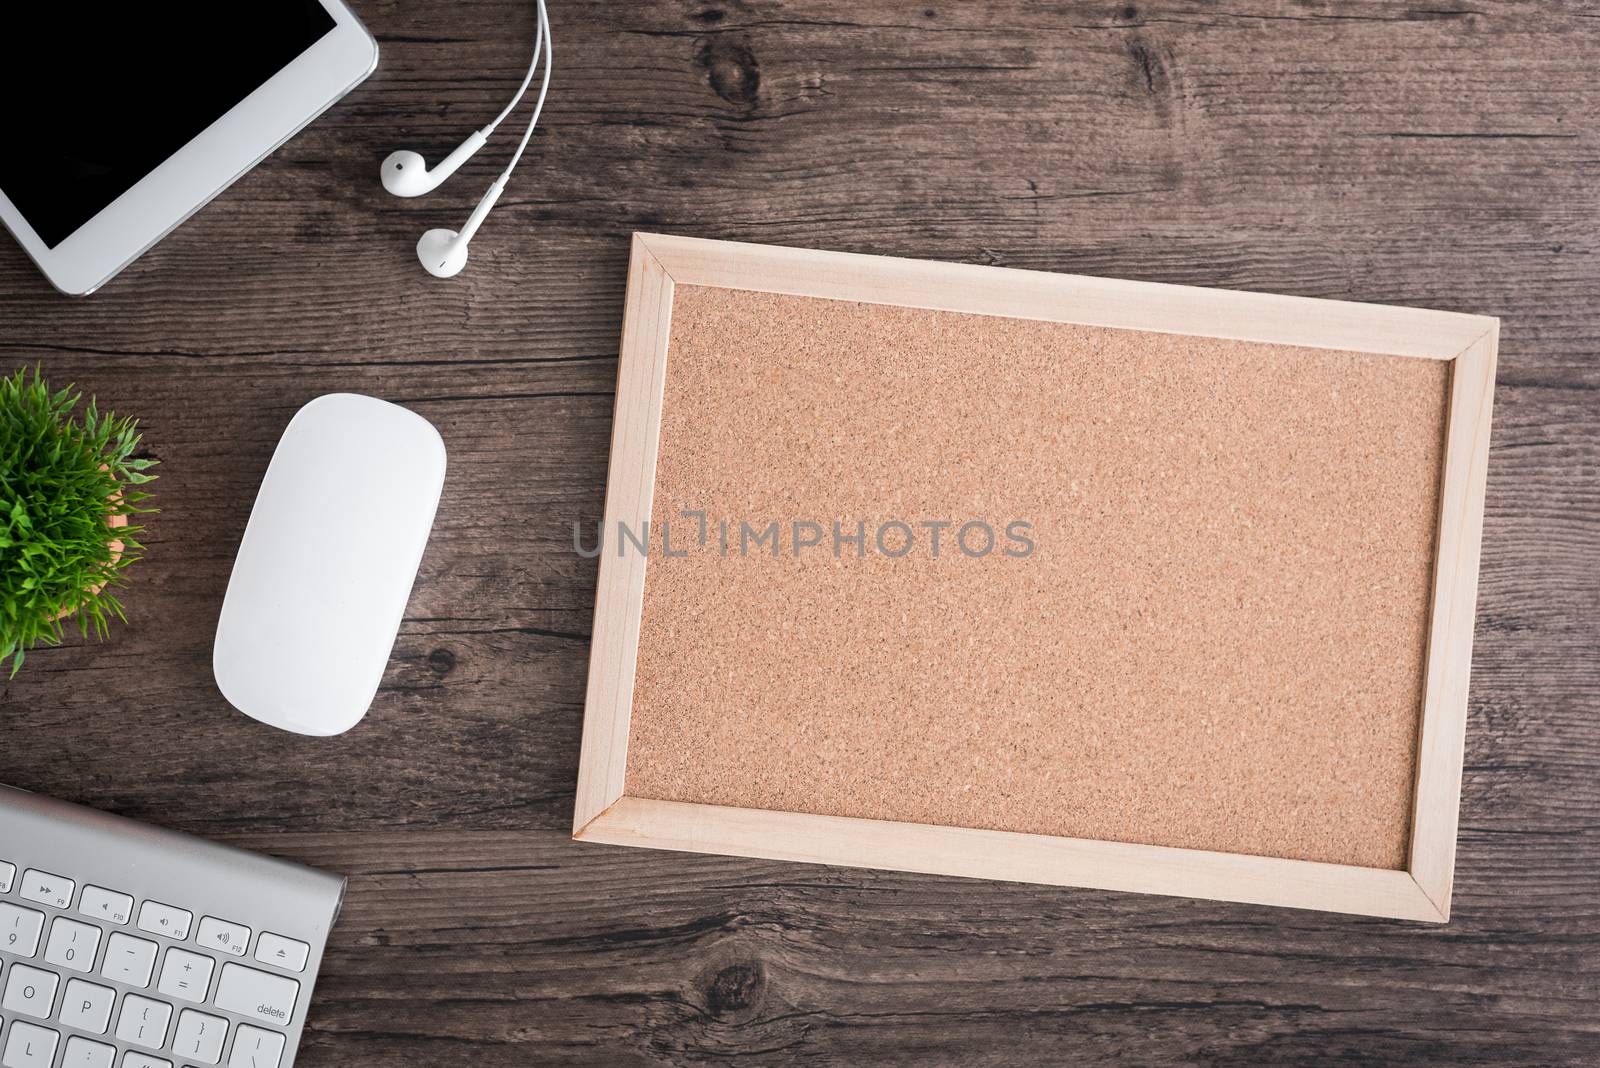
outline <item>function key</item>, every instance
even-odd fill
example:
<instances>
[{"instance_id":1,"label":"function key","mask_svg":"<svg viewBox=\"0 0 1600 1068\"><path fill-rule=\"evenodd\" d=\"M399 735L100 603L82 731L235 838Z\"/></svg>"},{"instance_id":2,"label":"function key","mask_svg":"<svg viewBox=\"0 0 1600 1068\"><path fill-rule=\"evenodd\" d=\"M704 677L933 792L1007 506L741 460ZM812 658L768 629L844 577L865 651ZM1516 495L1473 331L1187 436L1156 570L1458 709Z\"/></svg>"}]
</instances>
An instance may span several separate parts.
<instances>
[{"instance_id":1,"label":"function key","mask_svg":"<svg viewBox=\"0 0 1600 1068\"><path fill-rule=\"evenodd\" d=\"M210 917L203 917L198 928L197 941L202 947L235 956L242 956L247 952L252 930L246 926Z\"/></svg>"},{"instance_id":2,"label":"function key","mask_svg":"<svg viewBox=\"0 0 1600 1068\"><path fill-rule=\"evenodd\" d=\"M24 871L20 893L24 898L59 909L66 909L70 904L75 888L75 881L59 876L31 869Z\"/></svg>"},{"instance_id":3,"label":"function key","mask_svg":"<svg viewBox=\"0 0 1600 1068\"><path fill-rule=\"evenodd\" d=\"M172 906L148 900L140 907L138 922L139 929L148 933L157 934L180 941L187 939L193 916L191 912Z\"/></svg>"},{"instance_id":4,"label":"function key","mask_svg":"<svg viewBox=\"0 0 1600 1068\"><path fill-rule=\"evenodd\" d=\"M131 918L134 900L131 896L91 885L84 887L80 900L78 910L80 914L97 920L121 925L128 923Z\"/></svg>"},{"instance_id":5,"label":"function key","mask_svg":"<svg viewBox=\"0 0 1600 1068\"><path fill-rule=\"evenodd\" d=\"M258 942L255 957L258 962L280 968L297 972L303 971L308 960L310 947L306 943L268 932L262 932Z\"/></svg>"},{"instance_id":6,"label":"function key","mask_svg":"<svg viewBox=\"0 0 1600 1068\"><path fill-rule=\"evenodd\" d=\"M15 865L4 861L0 861L0 893L10 893L14 882L16 871Z\"/></svg>"}]
</instances>

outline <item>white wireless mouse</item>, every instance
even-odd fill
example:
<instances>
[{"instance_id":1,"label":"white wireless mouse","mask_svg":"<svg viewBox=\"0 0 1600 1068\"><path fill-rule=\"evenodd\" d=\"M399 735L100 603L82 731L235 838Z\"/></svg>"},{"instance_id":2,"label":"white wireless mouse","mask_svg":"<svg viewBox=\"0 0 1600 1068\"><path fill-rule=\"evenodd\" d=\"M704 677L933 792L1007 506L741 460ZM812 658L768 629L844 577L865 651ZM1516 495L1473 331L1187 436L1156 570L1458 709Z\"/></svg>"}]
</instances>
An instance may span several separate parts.
<instances>
[{"instance_id":1,"label":"white wireless mouse","mask_svg":"<svg viewBox=\"0 0 1600 1068\"><path fill-rule=\"evenodd\" d=\"M359 394L328 394L302 406L286 428L265 475L240 546L221 611L212 664L218 688L234 707L265 724L306 735L327 736L350 730L370 708L390 656L433 521L445 474L446 451L439 433L426 419L400 406Z\"/></svg>"}]
</instances>

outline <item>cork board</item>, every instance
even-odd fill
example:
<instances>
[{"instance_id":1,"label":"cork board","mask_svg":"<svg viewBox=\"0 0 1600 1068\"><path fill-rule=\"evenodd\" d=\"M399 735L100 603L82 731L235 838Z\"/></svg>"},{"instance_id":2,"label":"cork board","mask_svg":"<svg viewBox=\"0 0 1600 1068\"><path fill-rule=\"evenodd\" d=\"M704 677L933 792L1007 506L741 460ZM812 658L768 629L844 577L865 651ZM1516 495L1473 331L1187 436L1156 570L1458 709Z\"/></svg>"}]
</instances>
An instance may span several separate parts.
<instances>
[{"instance_id":1,"label":"cork board","mask_svg":"<svg viewBox=\"0 0 1600 1068\"><path fill-rule=\"evenodd\" d=\"M638 605L625 604L626 726L606 721L621 801L685 819L763 813L771 836L830 820L872 828L921 827L1002 836L980 842L1073 842L1150 851L1140 859L1219 857L1319 871L1330 866L1410 879L1427 785L1429 686L1442 686L1436 649L1441 551L1459 552L1461 516L1447 472L1462 368L1455 359L1414 349L1443 341L1454 357L1493 334L1493 319L1320 302L1117 283L1131 299L1115 316L1067 298L1061 276L1027 275L1041 293L1017 315L1015 285L993 307L974 308L972 267L941 291L938 277L895 278L933 265L650 237L634 255L683 254L638 350L642 413L618 409L618 443L640 462L631 526L608 498L606 571L627 572ZM1370 334L1396 313L1418 317L1379 348ZM628 328L643 325L646 281L634 272ZM647 449L625 445L623 419L643 414ZM597 704L593 677L584 758L590 765ZM835 266L840 282L818 286L819 267ZM814 859L876 864L874 857L826 855Z\"/></svg>"}]
</instances>

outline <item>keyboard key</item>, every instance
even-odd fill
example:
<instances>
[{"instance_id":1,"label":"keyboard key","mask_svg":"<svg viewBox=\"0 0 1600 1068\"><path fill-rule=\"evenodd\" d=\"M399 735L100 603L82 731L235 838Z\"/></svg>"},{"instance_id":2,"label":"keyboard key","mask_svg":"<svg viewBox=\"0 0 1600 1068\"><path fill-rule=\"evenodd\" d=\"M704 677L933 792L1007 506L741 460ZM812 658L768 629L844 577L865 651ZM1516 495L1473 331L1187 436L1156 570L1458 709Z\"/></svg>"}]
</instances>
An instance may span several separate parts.
<instances>
[{"instance_id":1,"label":"keyboard key","mask_svg":"<svg viewBox=\"0 0 1600 1068\"><path fill-rule=\"evenodd\" d=\"M46 962L80 973L92 972L101 938L101 928L58 916L53 923L45 952Z\"/></svg>"},{"instance_id":2,"label":"keyboard key","mask_svg":"<svg viewBox=\"0 0 1600 1068\"><path fill-rule=\"evenodd\" d=\"M43 913L6 903L0 903L0 951L23 957L32 957L37 951L45 917Z\"/></svg>"},{"instance_id":3,"label":"keyboard key","mask_svg":"<svg viewBox=\"0 0 1600 1068\"><path fill-rule=\"evenodd\" d=\"M193 918L193 914L185 910L153 901L146 901L140 908L138 923L139 929L148 933L162 935L180 941L187 939Z\"/></svg>"},{"instance_id":4,"label":"keyboard key","mask_svg":"<svg viewBox=\"0 0 1600 1068\"><path fill-rule=\"evenodd\" d=\"M284 1035L254 1027L243 1023L238 1027L227 1068L278 1068L285 1043Z\"/></svg>"},{"instance_id":5,"label":"keyboard key","mask_svg":"<svg viewBox=\"0 0 1600 1068\"><path fill-rule=\"evenodd\" d=\"M158 947L156 943L136 938L114 931L109 937L107 948L100 972L104 978L141 988L149 986Z\"/></svg>"},{"instance_id":6,"label":"keyboard key","mask_svg":"<svg viewBox=\"0 0 1600 1068\"><path fill-rule=\"evenodd\" d=\"M121 1068L174 1068L171 1061L133 1051L124 1054Z\"/></svg>"},{"instance_id":7,"label":"keyboard key","mask_svg":"<svg viewBox=\"0 0 1600 1068\"><path fill-rule=\"evenodd\" d=\"M24 965L18 964L12 966L6 982L3 997L0 1002L4 1009L42 1020L50 1019L59 980L55 974Z\"/></svg>"},{"instance_id":8,"label":"keyboard key","mask_svg":"<svg viewBox=\"0 0 1600 1068\"><path fill-rule=\"evenodd\" d=\"M116 1051L114 1047L76 1036L68 1038L61 1068L113 1068Z\"/></svg>"},{"instance_id":9,"label":"keyboard key","mask_svg":"<svg viewBox=\"0 0 1600 1068\"><path fill-rule=\"evenodd\" d=\"M119 1041L158 1051L165 1045L167 1027L172 1015L172 1005L129 993L124 999L116 1030L116 1036Z\"/></svg>"},{"instance_id":10,"label":"keyboard key","mask_svg":"<svg viewBox=\"0 0 1600 1068\"><path fill-rule=\"evenodd\" d=\"M70 904L76 886L75 881L45 872L29 869L24 873L20 894L26 899L60 909L66 909Z\"/></svg>"},{"instance_id":11,"label":"keyboard key","mask_svg":"<svg viewBox=\"0 0 1600 1068\"><path fill-rule=\"evenodd\" d=\"M247 951L252 932L250 927L210 917L201 919L196 940L203 947L222 953L238 956L243 956Z\"/></svg>"},{"instance_id":12,"label":"keyboard key","mask_svg":"<svg viewBox=\"0 0 1600 1068\"><path fill-rule=\"evenodd\" d=\"M173 1041L173 1052L187 1061L208 1065L219 1064L229 1024L225 1019L186 1009L180 1013Z\"/></svg>"},{"instance_id":13,"label":"keyboard key","mask_svg":"<svg viewBox=\"0 0 1600 1068\"><path fill-rule=\"evenodd\" d=\"M62 1024L75 1029L102 1035L107 1032L117 992L112 989L72 978L67 984L57 1018Z\"/></svg>"},{"instance_id":14,"label":"keyboard key","mask_svg":"<svg viewBox=\"0 0 1600 1068\"><path fill-rule=\"evenodd\" d=\"M81 896L78 910L80 914L105 922L120 924L128 923L132 915L134 900L131 896L91 885L85 887Z\"/></svg>"},{"instance_id":15,"label":"keyboard key","mask_svg":"<svg viewBox=\"0 0 1600 1068\"><path fill-rule=\"evenodd\" d=\"M231 963L224 963L213 1002L217 1007L249 1018L286 1027L292 1018L299 987L297 981Z\"/></svg>"},{"instance_id":16,"label":"keyboard key","mask_svg":"<svg viewBox=\"0 0 1600 1068\"><path fill-rule=\"evenodd\" d=\"M9 893L12 888L16 872L15 864L0 861L0 893Z\"/></svg>"},{"instance_id":17,"label":"keyboard key","mask_svg":"<svg viewBox=\"0 0 1600 1068\"><path fill-rule=\"evenodd\" d=\"M164 995L198 1004L205 1002L214 966L212 958L173 947L169 949L164 959L157 990Z\"/></svg>"},{"instance_id":18,"label":"keyboard key","mask_svg":"<svg viewBox=\"0 0 1600 1068\"><path fill-rule=\"evenodd\" d=\"M58 1032L19 1021L12 1024L0 1064L7 1068L52 1068L56 1048L60 1037Z\"/></svg>"},{"instance_id":19,"label":"keyboard key","mask_svg":"<svg viewBox=\"0 0 1600 1068\"><path fill-rule=\"evenodd\" d=\"M262 932L258 941L255 958L258 962L297 972L303 971L308 960L310 947L305 943L269 932Z\"/></svg>"}]
</instances>

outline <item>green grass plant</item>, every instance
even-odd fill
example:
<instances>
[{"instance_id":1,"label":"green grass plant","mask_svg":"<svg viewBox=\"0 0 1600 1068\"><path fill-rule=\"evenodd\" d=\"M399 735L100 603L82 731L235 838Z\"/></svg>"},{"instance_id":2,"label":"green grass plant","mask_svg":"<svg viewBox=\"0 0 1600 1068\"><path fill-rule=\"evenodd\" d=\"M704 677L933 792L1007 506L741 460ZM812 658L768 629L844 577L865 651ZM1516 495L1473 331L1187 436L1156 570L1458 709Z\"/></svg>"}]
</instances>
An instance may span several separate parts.
<instances>
[{"instance_id":1,"label":"green grass plant","mask_svg":"<svg viewBox=\"0 0 1600 1068\"><path fill-rule=\"evenodd\" d=\"M143 554L135 517L155 510L144 506L156 459L135 458L141 439L135 420L100 413L92 396L80 409L81 394L70 387L52 392L36 367L0 380L0 664L10 659L12 677L22 667L26 652L41 641L59 645L66 621L73 621L84 636L105 637L112 617L127 622L116 590L125 586L124 571ZM112 529L107 523L114 516L129 516L128 525ZM112 540L122 541L121 554L113 553Z\"/></svg>"}]
</instances>

